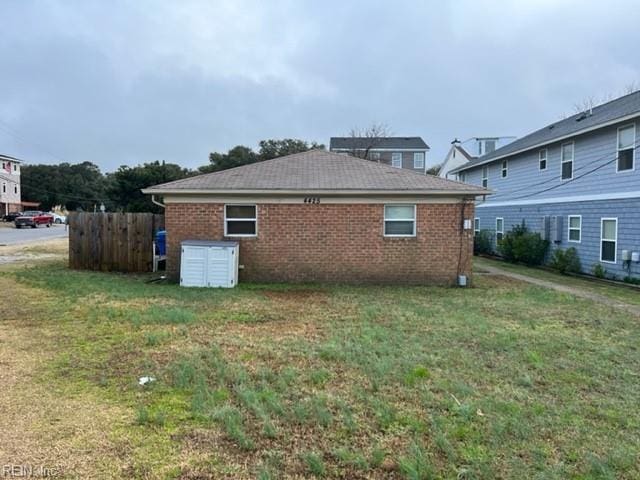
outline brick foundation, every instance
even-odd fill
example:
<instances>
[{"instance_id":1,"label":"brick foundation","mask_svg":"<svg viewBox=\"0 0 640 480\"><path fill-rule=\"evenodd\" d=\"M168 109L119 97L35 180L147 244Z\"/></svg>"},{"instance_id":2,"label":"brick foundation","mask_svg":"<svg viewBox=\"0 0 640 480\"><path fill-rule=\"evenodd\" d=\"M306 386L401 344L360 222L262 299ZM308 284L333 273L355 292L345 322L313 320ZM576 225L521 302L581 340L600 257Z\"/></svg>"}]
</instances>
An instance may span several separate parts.
<instances>
[{"instance_id":1,"label":"brick foundation","mask_svg":"<svg viewBox=\"0 0 640 480\"><path fill-rule=\"evenodd\" d=\"M187 239L236 240L240 242L240 281L273 282L390 283L411 284L455 284L458 272L470 276L473 245L473 230L466 230L460 235L462 204L417 204L417 236L413 238L388 238L383 236L384 204L258 204L258 236L254 238L224 238L224 205L211 203L169 203L166 209L168 272L174 280L178 277L180 257L180 242ZM473 220L473 203L465 203L464 218Z\"/></svg>"}]
</instances>

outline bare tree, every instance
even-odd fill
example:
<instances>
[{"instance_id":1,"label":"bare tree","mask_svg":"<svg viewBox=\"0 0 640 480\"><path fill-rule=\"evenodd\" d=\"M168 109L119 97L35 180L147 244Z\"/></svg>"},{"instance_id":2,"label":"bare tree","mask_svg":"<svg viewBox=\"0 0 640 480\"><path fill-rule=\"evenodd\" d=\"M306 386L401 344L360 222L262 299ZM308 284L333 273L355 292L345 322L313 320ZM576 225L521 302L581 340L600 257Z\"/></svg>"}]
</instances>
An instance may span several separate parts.
<instances>
[{"instance_id":1,"label":"bare tree","mask_svg":"<svg viewBox=\"0 0 640 480\"><path fill-rule=\"evenodd\" d=\"M354 146L350 154L357 157L365 159L370 159L370 151L380 144L383 139L391 136L392 135L391 131L387 125L382 123L372 123L370 126L364 129L357 127L352 128L349 133L349 137L360 140L359 144ZM379 157L376 161L380 162Z\"/></svg>"},{"instance_id":2,"label":"bare tree","mask_svg":"<svg viewBox=\"0 0 640 480\"><path fill-rule=\"evenodd\" d=\"M579 103L575 103L573 107L574 109L574 113L576 114L588 111L590 110L595 106L596 102L593 96L591 96L584 99L580 102Z\"/></svg>"},{"instance_id":3,"label":"bare tree","mask_svg":"<svg viewBox=\"0 0 640 480\"><path fill-rule=\"evenodd\" d=\"M640 90L640 86L637 82L633 81L631 83L627 84L624 88L624 95L630 94Z\"/></svg>"}]
</instances>

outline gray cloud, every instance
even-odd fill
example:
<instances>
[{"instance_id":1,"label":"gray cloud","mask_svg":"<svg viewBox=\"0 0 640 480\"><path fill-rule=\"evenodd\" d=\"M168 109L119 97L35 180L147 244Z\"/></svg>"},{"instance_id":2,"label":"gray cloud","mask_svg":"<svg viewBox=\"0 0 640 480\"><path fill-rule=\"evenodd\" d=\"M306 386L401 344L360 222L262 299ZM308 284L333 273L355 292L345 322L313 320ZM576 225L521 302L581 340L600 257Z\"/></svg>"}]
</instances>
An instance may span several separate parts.
<instances>
[{"instance_id":1,"label":"gray cloud","mask_svg":"<svg viewBox=\"0 0 640 480\"><path fill-rule=\"evenodd\" d=\"M365 126L374 121L387 123L396 134L421 135L432 147L430 164L442 159L453 137L465 138L476 135L521 135L557 118L585 98L621 93L627 84L640 82L640 58L637 53L640 12L634 0L607 2L549 1L363 2L358 4L349 2L137 1L88 2L52 1L2 2L0 10L3 26L0 49L3 66L0 78L0 151L32 162L93 161L109 172L121 165L161 159L193 167L206 163L209 151L223 151L237 144L253 146L262 138L298 137L327 143L330 136L344 134L353 126Z\"/></svg>"}]
</instances>

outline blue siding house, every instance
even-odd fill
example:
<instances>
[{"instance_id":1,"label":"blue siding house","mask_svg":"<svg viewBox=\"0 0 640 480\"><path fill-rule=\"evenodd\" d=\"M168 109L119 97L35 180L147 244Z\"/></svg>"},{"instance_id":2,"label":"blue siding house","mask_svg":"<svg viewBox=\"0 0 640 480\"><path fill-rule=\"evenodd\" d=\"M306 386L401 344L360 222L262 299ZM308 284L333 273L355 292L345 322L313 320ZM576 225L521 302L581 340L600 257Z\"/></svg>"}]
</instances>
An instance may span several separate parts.
<instances>
[{"instance_id":1,"label":"blue siding house","mask_svg":"<svg viewBox=\"0 0 640 480\"><path fill-rule=\"evenodd\" d=\"M550 241L551 249L575 247L579 254L583 271L591 273L596 265L601 265L609 275L640 277L640 168L638 154L640 139L640 92L635 92L544 127L486 155L473 160L454 170L459 180L489 188L495 193L477 203L474 230L492 230L498 239L515 225L525 222L530 230L537 231Z\"/></svg>"}]
</instances>

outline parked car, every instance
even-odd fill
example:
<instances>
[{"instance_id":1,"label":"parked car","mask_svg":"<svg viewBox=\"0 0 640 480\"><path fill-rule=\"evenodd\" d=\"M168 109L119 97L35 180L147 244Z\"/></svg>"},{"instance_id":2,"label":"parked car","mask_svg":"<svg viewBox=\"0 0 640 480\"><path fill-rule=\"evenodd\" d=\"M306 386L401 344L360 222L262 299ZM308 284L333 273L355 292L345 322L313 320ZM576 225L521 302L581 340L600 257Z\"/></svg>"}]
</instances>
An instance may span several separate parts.
<instances>
[{"instance_id":1,"label":"parked car","mask_svg":"<svg viewBox=\"0 0 640 480\"><path fill-rule=\"evenodd\" d=\"M39 225L45 225L46 227L50 227L54 220L52 215L39 211L25 211L21 216L17 217L14 221L16 228L20 228L29 226L36 229Z\"/></svg>"},{"instance_id":2,"label":"parked car","mask_svg":"<svg viewBox=\"0 0 640 480\"><path fill-rule=\"evenodd\" d=\"M2 220L5 222L14 222L16 218L22 215L22 212L10 212L3 216Z\"/></svg>"},{"instance_id":3,"label":"parked car","mask_svg":"<svg viewBox=\"0 0 640 480\"><path fill-rule=\"evenodd\" d=\"M54 212L48 212L48 214L53 216L53 223L58 224L65 224L66 222L66 218L68 218L64 215L61 215Z\"/></svg>"}]
</instances>

